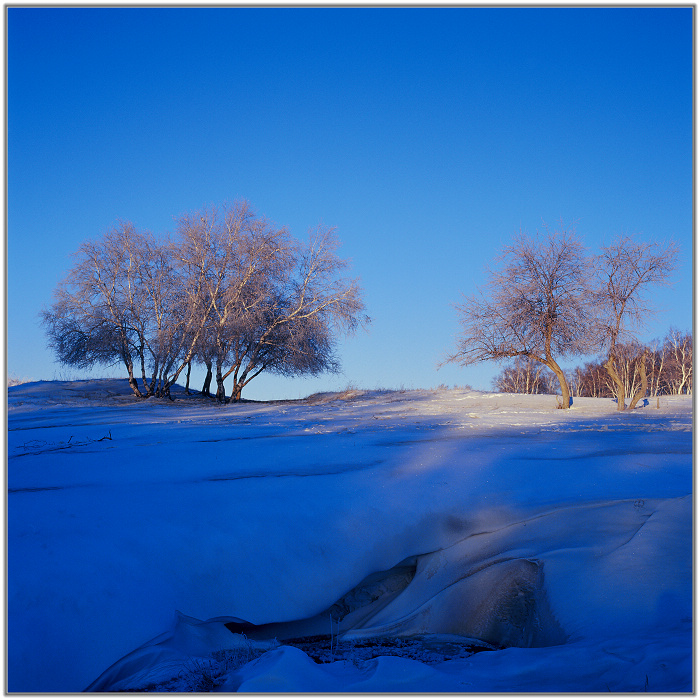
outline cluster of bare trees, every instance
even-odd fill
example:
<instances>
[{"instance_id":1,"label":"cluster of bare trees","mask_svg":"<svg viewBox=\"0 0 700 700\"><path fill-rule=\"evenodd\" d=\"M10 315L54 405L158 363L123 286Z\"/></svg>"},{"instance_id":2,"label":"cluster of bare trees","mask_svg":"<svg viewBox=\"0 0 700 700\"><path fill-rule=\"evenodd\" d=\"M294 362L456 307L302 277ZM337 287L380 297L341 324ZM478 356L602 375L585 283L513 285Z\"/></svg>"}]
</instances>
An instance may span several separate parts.
<instances>
[{"instance_id":1,"label":"cluster of bare trees","mask_svg":"<svg viewBox=\"0 0 700 700\"><path fill-rule=\"evenodd\" d=\"M318 227L304 244L293 238L286 228L275 227L244 202L209 208L179 217L173 235L157 238L151 233L139 231L130 222L121 222L99 240L82 243L67 278L55 289L53 305L42 314L50 345L60 363L80 368L123 363L135 396L169 396L170 388L186 369L188 378L193 363L200 363L208 369L202 393L209 396L212 378L216 379L216 398L225 402L224 381L231 376L233 385L229 400L239 401L244 387L264 370L282 375L315 374L339 369L334 347L339 333L349 333L368 322L358 280L342 276L349 263L337 256L338 241L333 229Z\"/></svg>"},{"instance_id":2,"label":"cluster of bare trees","mask_svg":"<svg viewBox=\"0 0 700 700\"><path fill-rule=\"evenodd\" d=\"M556 376L542 364L523 356L518 356L512 360L510 364L506 365L494 379L493 385L496 391L506 393L535 394L555 394L559 387Z\"/></svg>"},{"instance_id":3,"label":"cluster of bare trees","mask_svg":"<svg viewBox=\"0 0 700 700\"><path fill-rule=\"evenodd\" d=\"M693 390L692 336L689 332L684 333L672 328L667 335L663 342L656 342L646 346L633 342L620 345L616 355L618 374L624 386L626 395L633 396L640 392L645 374L647 383L647 395L652 397L663 395L682 394L691 395ZM571 374L569 379L572 391L577 396L602 397L617 397L616 387L606 369L606 359L587 363L582 367L577 367Z\"/></svg>"},{"instance_id":4,"label":"cluster of bare trees","mask_svg":"<svg viewBox=\"0 0 700 700\"><path fill-rule=\"evenodd\" d=\"M588 254L573 228L562 227L552 233L547 229L532 239L521 232L497 259L495 267L489 271L485 288L456 306L460 316L461 332L456 350L446 361L467 365L485 360L523 358L526 362L512 368L516 375L528 376L527 382L546 381L523 370L533 363L551 370L559 384L564 408L570 407L571 390L560 362L564 358L589 354L602 350L605 354L603 366L618 403L618 410L632 408L649 390L648 353L635 357L630 365L639 378L638 385L625 380L625 344L634 340L633 331L642 326L651 311L648 299L649 288L667 283L676 265L679 247L674 243L644 242L627 235L620 236L596 255Z\"/></svg>"},{"instance_id":5,"label":"cluster of bare trees","mask_svg":"<svg viewBox=\"0 0 700 700\"><path fill-rule=\"evenodd\" d=\"M633 342L618 345L616 353L617 373L624 386L626 396L634 396L642 387L642 366L647 378L647 395L651 397L679 394L692 395L693 381L692 334L671 328L663 342L656 341L646 346ZM494 379L494 387L498 392L532 394L555 394L560 389L555 375L544 367L528 358L518 356L506 365ZM617 387L606 368L607 356L585 364L565 373L572 396L580 397L617 398Z\"/></svg>"}]
</instances>

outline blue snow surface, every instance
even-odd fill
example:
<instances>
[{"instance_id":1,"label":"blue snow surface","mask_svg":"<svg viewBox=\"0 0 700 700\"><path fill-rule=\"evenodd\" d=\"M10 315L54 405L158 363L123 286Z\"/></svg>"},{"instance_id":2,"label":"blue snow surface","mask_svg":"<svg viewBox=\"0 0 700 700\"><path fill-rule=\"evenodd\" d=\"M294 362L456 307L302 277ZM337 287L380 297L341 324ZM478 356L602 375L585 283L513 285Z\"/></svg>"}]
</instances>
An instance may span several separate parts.
<instances>
[{"instance_id":1,"label":"blue snow surface","mask_svg":"<svg viewBox=\"0 0 700 700\"><path fill-rule=\"evenodd\" d=\"M495 642L497 649L437 663L393 656L319 664L295 646L264 640L257 658L220 676L218 690L246 692L692 692L692 398L675 396L650 399L648 406L623 413L608 399L575 399L572 410L557 410L555 397L484 393L470 390L377 391L322 394L296 401L219 405L177 389L173 401L133 398L124 379L80 382L38 382L8 388L7 627L9 692L79 692L86 689L137 690L182 674L181 668L241 642L222 622L237 619L256 625L315 619L367 577L408 560L418 563L414 578L395 598L339 629L342 639L378 635L450 634L479 639L526 624L508 616L518 596L538 602L533 640L550 640L530 646Z\"/></svg>"}]
</instances>

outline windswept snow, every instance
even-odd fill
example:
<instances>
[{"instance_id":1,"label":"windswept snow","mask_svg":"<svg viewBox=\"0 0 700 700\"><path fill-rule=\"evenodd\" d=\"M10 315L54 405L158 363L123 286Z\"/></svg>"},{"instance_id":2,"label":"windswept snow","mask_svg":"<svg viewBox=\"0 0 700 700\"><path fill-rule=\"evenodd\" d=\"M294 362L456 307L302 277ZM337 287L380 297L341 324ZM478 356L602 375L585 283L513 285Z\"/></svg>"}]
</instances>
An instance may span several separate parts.
<instances>
[{"instance_id":1,"label":"windswept snow","mask_svg":"<svg viewBox=\"0 0 700 700\"><path fill-rule=\"evenodd\" d=\"M241 668L220 668L215 687L227 691L304 692L501 692L690 691L692 687L692 400L686 397L662 397L659 404L620 414L609 400L577 399L571 411L556 410L555 397L493 394L462 390L320 394L306 400L219 406L177 390L174 401L132 399L123 379L81 382L38 382L8 388L8 690L30 692L136 689L167 682L229 650L255 651ZM299 639L322 638L337 645L333 663L316 663ZM359 651L381 639L404 639L406 654L369 657ZM474 644L496 650L472 652Z\"/></svg>"}]
</instances>

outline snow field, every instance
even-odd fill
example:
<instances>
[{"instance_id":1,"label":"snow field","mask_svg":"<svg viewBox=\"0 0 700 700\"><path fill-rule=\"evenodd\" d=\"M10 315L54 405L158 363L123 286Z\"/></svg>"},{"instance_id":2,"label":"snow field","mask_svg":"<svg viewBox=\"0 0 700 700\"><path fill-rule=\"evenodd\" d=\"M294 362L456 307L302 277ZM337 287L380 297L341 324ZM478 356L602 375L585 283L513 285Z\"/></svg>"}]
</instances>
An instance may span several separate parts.
<instances>
[{"instance_id":1,"label":"snow field","mask_svg":"<svg viewBox=\"0 0 700 700\"><path fill-rule=\"evenodd\" d=\"M578 398L572 411L556 411L554 397L491 394L462 390L356 393L343 399L321 394L306 401L218 406L176 393L176 402L131 400L125 380L94 382L37 382L8 389L8 685L10 692L82 691L115 663L114 680L137 676L145 684L194 658L204 658L236 637L217 618L272 626L319 617L365 578L415 556L418 569L409 584L379 610L348 617L347 640L398 628L400 633L489 634L516 636L513 594L532 602L537 635L563 633L567 643L553 636L550 646L501 649L435 665L397 657L317 665L301 650L282 644L219 679L221 690L389 692L517 692L674 691L691 689L692 547L692 400L686 397L663 397L660 404L619 415L610 401ZM508 609L507 623L493 622ZM460 631L448 628L461 618Z\"/></svg>"}]
</instances>

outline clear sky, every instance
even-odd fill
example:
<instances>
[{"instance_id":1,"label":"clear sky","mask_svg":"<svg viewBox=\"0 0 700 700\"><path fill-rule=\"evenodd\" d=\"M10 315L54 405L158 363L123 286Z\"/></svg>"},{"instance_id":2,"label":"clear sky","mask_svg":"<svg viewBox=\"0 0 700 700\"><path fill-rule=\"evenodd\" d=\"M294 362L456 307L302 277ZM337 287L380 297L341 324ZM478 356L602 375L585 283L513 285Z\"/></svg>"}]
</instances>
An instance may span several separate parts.
<instances>
[{"instance_id":1,"label":"clear sky","mask_svg":"<svg viewBox=\"0 0 700 700\"><path fill-rule=\"evenodd\" d=\"M577 220L577 229L592 250L621 231L680 242L683 257L672 288L656 295L657 317L640 336L642 340L663 336L670 326L692 329L692 8L223 8L13 8L7 8L7 217L7 372L39 380L85 375L54 363L37 316L71 265L71 255L84 239L99 237L120 218L157 233L172 230L174 215L240 197L300 238L319 223L336 226L354 275L361 278L372 326L339 345L344 374L289 380L260 375L244 392L244 398L292 398L353 385L359 388L428 388L444 383L489 389L498 365L435 367L452 346L459 327L452 304L484 281L484 269L520 227L532 234L545 223ZM121 376L118 368L95 375Z\"/></svg>"}]
</instances>

